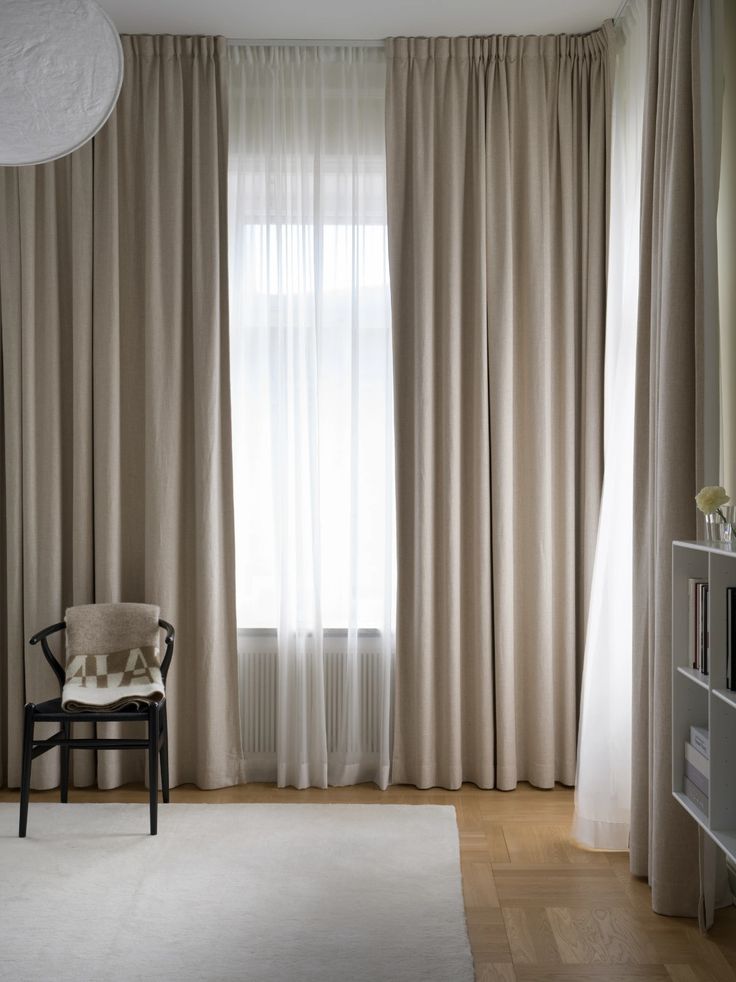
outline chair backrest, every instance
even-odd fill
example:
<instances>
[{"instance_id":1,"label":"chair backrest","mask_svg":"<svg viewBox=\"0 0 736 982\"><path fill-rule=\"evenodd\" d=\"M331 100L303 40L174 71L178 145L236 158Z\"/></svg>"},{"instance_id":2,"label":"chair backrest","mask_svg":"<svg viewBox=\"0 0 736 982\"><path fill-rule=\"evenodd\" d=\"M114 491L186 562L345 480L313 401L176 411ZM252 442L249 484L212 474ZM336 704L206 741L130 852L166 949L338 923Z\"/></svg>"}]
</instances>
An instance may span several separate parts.
<instances>
[{"instance_id":1,"label":"chair backrest","mask_svg":"<svg viewBox=\"0 0 736 982\"><path fill-rule=\"evenodd\" d=\"M159 647L159 629L165 630L165 652L161 665L161 675L165 684L173 655L175 634L174 627L167 621L158 619L159 608L155 605L123 603L82 605L66 609L66 620L42 629L28 640L31 645L41 644L44 656L57 677L61 689L64 685L66 676L65 669L55 657L49 645L48 638L58 632L65 632L67 636L65 665L69 658L79 654L105 654L130 648L150 645Z\"/></svg>"},{"instance_id":2,"label":"chair backrest","mask_svg":"<svg viewBox=\"0 0 736 982\"><path fill-rule=\"evenodd\" d=\"M102 655L139 647L150 646L158 649L160 644L159 606L135 603L102 603L76 606L68 608L65 615L66 631L66 661L77 655L95 654Z\"/></svg>"}]
</instances>

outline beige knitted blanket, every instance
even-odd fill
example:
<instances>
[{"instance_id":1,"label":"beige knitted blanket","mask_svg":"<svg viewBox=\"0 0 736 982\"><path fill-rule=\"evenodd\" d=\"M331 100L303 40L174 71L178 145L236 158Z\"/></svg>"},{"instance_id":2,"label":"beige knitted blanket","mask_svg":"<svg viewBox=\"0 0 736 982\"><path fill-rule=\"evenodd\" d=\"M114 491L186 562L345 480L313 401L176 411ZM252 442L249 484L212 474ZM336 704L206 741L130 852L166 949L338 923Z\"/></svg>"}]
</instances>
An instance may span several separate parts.
<instances>
[{"instance_id":1,"label":"beige knitted blanket","mask_svg":"<svg viewBox=\"0 0 736 982\"><path fill-rule=\"evenodd\" d=\"M62 690L62 709L69 711L115 710L131 703L161 702L165 693L160 667L158 642L159 638L158 606L139 604L97 604L69 608L65 614L67 645L66 680Z\"/></svg>"}]
</instances>

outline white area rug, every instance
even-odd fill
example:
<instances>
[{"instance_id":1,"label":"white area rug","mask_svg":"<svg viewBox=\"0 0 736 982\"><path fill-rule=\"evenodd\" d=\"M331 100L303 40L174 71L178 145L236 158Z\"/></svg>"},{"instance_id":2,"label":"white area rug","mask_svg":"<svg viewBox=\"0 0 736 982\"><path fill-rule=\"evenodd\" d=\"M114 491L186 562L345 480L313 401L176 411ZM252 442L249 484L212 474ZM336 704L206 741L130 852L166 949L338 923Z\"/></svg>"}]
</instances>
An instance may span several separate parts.
<instances>
[{"instance_id":1,"label":"white area rug","mask_svg":"<svg viewBox=\"0 0 736 982\"><path fill-rule=\"evenodd\" d=\"M244 980L256 982L472 982L473 970L464 917L455 809L440 806L249 804L235 805L160 805L158 837L148 836L148 806L135 804L30 804L28 838L17 839L18 807L0 804L0 978L11 980Z\"/></svg>"}]
</instances>

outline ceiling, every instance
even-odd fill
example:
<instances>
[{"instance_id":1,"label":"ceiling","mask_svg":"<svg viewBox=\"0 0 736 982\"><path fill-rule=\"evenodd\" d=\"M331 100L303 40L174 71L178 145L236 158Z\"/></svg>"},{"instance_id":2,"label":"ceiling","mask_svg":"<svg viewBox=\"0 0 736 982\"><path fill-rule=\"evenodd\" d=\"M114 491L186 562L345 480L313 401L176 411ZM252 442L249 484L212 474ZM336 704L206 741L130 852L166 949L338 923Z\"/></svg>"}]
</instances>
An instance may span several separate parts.
<instances>
[{"instance_id":1,"label":"ceiling","mask_svg":"<svg viewBox=\"0 0 736 982\"><path fill-rule=\"evenodd\" d=\"M621 0L365 0L201 0L98 0L111 17L120 33L183 34L204 34L246 39L337 39L346 40L379 39L389 36L440 36L444 35L582 33L599 27L605 19L613 17L621 6Z\"/></svg>"}]
</instances>

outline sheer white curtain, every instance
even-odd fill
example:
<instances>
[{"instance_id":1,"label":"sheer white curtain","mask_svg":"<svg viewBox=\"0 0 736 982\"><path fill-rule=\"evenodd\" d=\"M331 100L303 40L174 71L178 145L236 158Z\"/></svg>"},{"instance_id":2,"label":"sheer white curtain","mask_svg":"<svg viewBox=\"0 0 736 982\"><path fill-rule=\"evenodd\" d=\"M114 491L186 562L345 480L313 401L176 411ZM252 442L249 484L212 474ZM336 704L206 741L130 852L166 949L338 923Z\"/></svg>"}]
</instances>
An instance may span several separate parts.
<instances>
[{"instance_id":1,"label":"sheer white curtain","mask_svg":"<svg viewBox=\"0 0 736 982\"><path fill-rule=\"evenodd\" d=\"M272 628L277 632L276 754L272 774L246 766L245 779L276 779L279 785L323 786L372 780L384 788L388 782L395 559L392 371L386 232L384 105L385 69L383 49L328 46L242 46L230 48L230 269L238 620L240 630ZM328 741L324 631L345 634L340 670L330 677L332 714ZM371 672L361 665L361 636L373 636ZM372 740L364 740L369 714Z\"/></svg>"},{"instance_id":2,"label":"sheer white curtain","mask_svg":"<svg viewBox=\"0 0 736 982\"><path fill-rule=\"evenodd\" d=\"M631 771L632 586L634 399L637 310L638 305L641 162L647 43L647 0L631 0L617 28L619 38L613 94L610 219L604 405L604 478L585 647L573 833L579 841L594 848L627 850L629 835Z\"/></svg>"}]
</instances>

